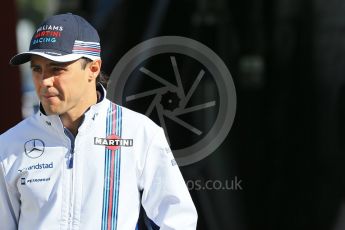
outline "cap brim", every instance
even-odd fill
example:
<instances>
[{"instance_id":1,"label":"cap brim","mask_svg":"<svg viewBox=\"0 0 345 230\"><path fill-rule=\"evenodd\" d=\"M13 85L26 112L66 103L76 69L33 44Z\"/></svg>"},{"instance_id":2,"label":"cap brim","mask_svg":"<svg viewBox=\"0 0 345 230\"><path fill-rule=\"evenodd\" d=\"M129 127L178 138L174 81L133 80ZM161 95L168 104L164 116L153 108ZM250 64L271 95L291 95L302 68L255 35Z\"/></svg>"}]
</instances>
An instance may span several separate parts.
<instances>
[{"instance_id":1,"label":"cap brim","mask_svg":"<svg viewBox=\"0 0 345 230\"><path fill-rule=\"evenodd\" d=\"M95 60L100 59L100 57L96 56L81 54L75 54L57 55L53 55L42 52L39 52L29 51L27 52L23 52L18 54L11 58L10 63L12 65L18 65L23 64L30 61L32 55L37 55L48 59L53 61L60 62L69 62L77 60L83 57L90 58L88 59Z\"/></svg>"}]
</instances>

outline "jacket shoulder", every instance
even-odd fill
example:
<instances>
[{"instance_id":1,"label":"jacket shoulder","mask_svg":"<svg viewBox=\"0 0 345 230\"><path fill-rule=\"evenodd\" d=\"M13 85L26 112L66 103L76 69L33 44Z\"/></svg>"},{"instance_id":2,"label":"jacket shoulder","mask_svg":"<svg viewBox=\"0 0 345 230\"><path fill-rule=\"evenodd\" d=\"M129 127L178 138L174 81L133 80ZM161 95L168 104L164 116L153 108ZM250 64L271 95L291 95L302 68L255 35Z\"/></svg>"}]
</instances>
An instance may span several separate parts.
<instances>
[{"instance_id":1,"label":"jacket shoulder","mask_svg":"<svg viewBox=\"0 0 345 230\"><path fill-rule=\"evenodd\" d=\"M4 139L8 139L9 138L14 137L20 133L24 131L26 131L27 128L32 128L32 127L35 122L34 123L35 117L35 115L31 115L18 123L14 126L9 129L0 135L0 141Z\"/></svg>"},{"instance_id":2,"label":"jacket shoulder","mask_svg":"<svg viewBox=\"0 0 345 230\"><path fill-rule=\"evenodd\" d=\"M150 118L143 114L130 109L122 106L118 106L122 109L123 116L122 119L126 120L124 121L128 121L132 124L131 125L139 127L142 126L149 128L155 129L159 129L160 127L153 121Z\"/></svg>"},{"instance_id":3,"label":"jacket shoulder","mask_svg":"<svg viewBox=\"0 0 345 230\"><path fill-rule=\"evenodd\" d=\"M38 126L38 123L35 117L35 115L33 115L26 118L5 132L0 135L0 160L4 158L8 149L11 148L19 143L21 143L23 139L28 136L33 129Z\"/></svg>"}]
</instances>

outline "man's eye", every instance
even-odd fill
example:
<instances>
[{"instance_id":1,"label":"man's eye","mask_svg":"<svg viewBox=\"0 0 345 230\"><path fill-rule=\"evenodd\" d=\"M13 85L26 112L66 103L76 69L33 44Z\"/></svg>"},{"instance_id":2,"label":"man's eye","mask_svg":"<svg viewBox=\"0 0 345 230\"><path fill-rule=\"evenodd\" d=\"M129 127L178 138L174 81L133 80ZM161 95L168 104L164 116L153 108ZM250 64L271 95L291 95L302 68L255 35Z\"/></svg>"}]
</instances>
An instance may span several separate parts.
<instances>
[{"instance_id":1,"label":"man's eye","mask_svg":"<svg viewBox=\"0 0 345 230\"><path fill-rule=\"evenodd\" d=\"M32 71L38 73L42 70L41 69L40 67L32 67Z\"/></svg>"},{"instance_id":2,"label":"man's eye","mask_svg":"<svg viewBox=\"0 0 345 230\"><path fill-rule=\"evenodd\" d=\"M52 70L54 73L58 73L64 71L65 69L61 67L53 67Z\"/></svg>"}]
</instances>

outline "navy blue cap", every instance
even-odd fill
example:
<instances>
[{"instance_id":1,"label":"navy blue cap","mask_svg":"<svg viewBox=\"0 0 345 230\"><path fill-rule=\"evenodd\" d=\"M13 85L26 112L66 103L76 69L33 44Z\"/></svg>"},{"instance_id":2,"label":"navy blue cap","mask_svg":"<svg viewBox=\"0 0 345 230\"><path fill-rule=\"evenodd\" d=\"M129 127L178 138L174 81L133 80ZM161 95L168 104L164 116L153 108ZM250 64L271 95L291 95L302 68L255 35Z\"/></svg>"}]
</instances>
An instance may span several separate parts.
<instances>
[{"instance_id":1,"label":"navy blue cap","mask_svg":"<svg viewBox=\"0 0 345 230\"><path fill-rule=\"evenodd\" d=\"M83 57L86 57L92 60L100 59L100 52L101 52L99 35L93 26L88 23L85 19L77 15L68 13L66 14L54 15L46 20L38 27L31 40L29 51L17 54L10 60L10 64L17 65L30 61L32 55L37 55L59 62L67 62L76 60Z\"/></svg>"}]
</instances>

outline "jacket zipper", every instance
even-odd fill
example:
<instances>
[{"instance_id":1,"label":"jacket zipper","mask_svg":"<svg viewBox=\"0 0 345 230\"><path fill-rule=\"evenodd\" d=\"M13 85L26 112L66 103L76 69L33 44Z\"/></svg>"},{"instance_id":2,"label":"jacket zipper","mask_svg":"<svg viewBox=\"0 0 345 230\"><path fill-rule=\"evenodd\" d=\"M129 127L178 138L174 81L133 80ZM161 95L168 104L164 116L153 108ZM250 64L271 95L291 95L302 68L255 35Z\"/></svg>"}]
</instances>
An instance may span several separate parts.
<instances>
[{"instance_id":1,"label":"jacket zipper","mask_svg":"<svg viewBox=\"0 0 345 230\"><path fill-rule=\"evenodd\" d=\"M68 168L70 176L70 187L69 200L68 217L68 223L69 229L72 229L73 213L73 203L74 185L73 168L73 164L74 148L72 148L70 152L70 156L68 164Z\"/></svg>"},{"instance_id":2,"label":"jacket zipper","mask_svg":"<svg viewBox=\"0 0 345 230\"><path fill-rule=\"evenodd\" d=\"M65 134L68 138L70 142L70 149L67 161L67 167L69 182L69 186L70 190L68 192L68 214L67 219L68 229L72 229L73 215L73 201L74 187L74 183L73 172L74 174L73 165L74 155L75 139L73 135L69 130L65 128Z\"/></svg>"}]
</instances>

